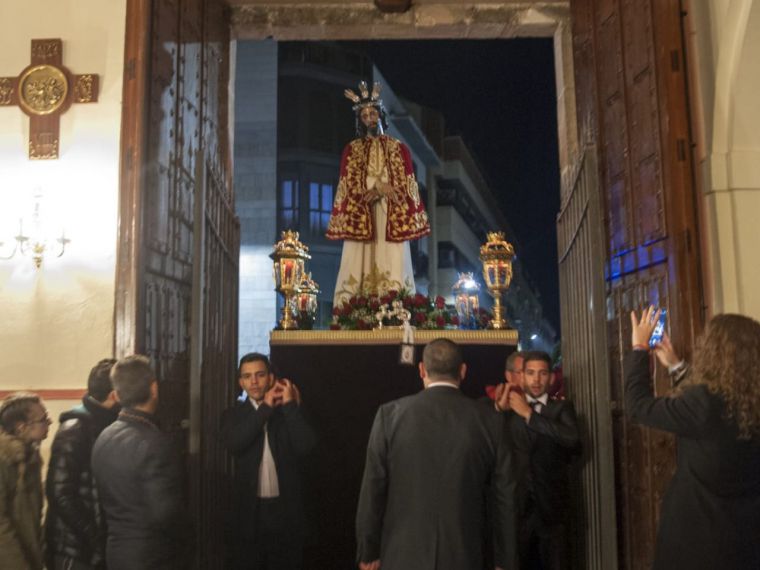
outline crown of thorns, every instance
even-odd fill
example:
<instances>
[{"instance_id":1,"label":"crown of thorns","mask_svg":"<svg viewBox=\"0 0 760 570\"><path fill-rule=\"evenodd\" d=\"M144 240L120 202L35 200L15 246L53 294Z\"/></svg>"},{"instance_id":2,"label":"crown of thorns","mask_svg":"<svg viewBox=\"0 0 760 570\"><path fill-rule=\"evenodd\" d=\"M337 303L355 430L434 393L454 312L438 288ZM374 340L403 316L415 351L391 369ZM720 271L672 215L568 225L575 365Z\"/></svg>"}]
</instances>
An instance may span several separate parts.
<instances>
[{"instance_id":1,"label":"crown of thorns","mask_svg":"<svg viewBox=\"0 0 760 570\"><path fill-rule=\"evenodd\" d=\"M346 89L344 92L345 97L354 103L352 109L356 112L368 107L372 107L383 108L383 102L379 98L381 87L379 82L374 83L371 92L369 91L367 81L361 81L358 86L360 95L357 95L352 89Z\"/></svg>"}]
</instances>

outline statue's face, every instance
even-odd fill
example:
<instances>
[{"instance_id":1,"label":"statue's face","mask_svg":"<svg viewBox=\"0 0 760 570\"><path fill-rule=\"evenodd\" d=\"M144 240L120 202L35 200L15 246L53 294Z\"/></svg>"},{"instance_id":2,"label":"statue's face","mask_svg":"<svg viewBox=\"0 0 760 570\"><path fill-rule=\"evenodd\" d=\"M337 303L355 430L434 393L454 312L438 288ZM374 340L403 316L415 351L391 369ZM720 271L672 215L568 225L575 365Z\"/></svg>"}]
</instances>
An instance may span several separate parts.
<instances>
[{"instance_id":1,"label":"statue's face","mask_svg":"<svg viewBox=\"0 0 760 570\"><path fill-rule=\"evenodd\" d=\"M374 107L366 107L361 110L360 115L360 119L364 126L369 130L371 130L377 127L379 120L379 114L378 110Z\"/></svg>"}]
</instances>

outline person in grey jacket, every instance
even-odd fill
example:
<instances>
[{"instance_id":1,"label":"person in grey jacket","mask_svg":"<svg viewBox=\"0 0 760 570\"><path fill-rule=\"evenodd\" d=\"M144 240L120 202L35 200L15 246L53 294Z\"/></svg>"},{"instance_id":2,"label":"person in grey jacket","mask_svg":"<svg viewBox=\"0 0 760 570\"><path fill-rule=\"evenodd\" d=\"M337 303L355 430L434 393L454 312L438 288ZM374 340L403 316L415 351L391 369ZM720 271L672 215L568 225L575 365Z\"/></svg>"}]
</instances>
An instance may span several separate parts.
<instances>
[{"instance_id":1,"label":"person in grey jacket","mask_svg":"<svg viewBox=\"0 0 760 570\"><path fill-rule=\"evenodd\" d=\"M104 430L96 440L92 455L92 468L108 527L106 562L109 570L164 570L185 568L182 558L188 526L183 507L181 466L180 457L168 436L158 428L154 417L158 404L158 381L146 357L134 355L120 360L112 368L111 379L122 408L117 420Z\"/></svg>"}]
</instances>

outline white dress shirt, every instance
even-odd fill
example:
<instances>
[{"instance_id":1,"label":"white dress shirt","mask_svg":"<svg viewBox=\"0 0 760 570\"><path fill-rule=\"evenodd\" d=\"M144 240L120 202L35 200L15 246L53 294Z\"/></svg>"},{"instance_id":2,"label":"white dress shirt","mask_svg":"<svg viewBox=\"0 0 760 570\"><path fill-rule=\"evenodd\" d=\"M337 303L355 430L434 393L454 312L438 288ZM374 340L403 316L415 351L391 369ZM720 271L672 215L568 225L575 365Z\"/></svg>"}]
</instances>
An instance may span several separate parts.
<instances>
[{"instance_id":1,"label":"white dress shirt","mask_svg":"<svg viewBox=\"0 0 760 570\"><path fill-rule=\"evenodd\" d=\"M452 382L444 381L434 381L436 382L432 382L426 386L426 389L439 386L445 386L456 389L459 389L459 386Z\"/></svg>"},{"instance_id":2,"label":"white dress shirt","mask_svg":"<svg viewBox=\"0 0 760 570\"><path fill-rule=\"evenodd\" d=\"M262 458L259 469L257 496L261 498L275 498L279 496L279 486L276 468L270 446L269 447L267 424L264 424L264 446ZM259 406L252 398L250 401L257 411Z\"/></svg>"}]
</instances>

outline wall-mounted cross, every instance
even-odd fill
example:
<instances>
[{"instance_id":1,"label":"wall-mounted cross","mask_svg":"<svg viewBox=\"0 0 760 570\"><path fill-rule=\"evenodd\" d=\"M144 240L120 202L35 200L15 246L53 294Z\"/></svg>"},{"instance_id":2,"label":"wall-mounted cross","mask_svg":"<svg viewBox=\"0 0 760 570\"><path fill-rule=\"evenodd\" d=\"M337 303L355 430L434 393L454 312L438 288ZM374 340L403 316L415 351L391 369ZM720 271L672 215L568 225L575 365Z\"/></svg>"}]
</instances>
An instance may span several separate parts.
<instances>
[{"instance_id":1,"label":"wall-mounted cross","mask_svg":"<svg viewBox=\"0 0 760 570\"><path fill-rule=\"evenodd\" d=\"M61 39L40 39L31 41L31 64L16 77L0 77L0 106L19 106L30 118L30 127L28 155L31 160L57 159L59 154L59 119L72 103L86 103L97 102L99 86L99 77L95 74L73 75L63 64L62 43Z\"/></svg>"}]
</instances>

